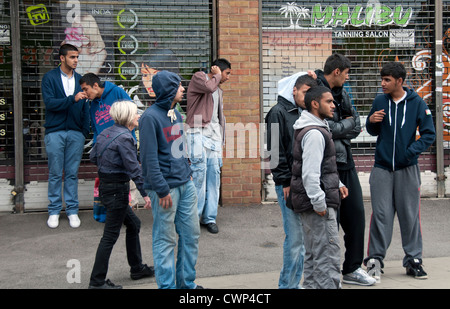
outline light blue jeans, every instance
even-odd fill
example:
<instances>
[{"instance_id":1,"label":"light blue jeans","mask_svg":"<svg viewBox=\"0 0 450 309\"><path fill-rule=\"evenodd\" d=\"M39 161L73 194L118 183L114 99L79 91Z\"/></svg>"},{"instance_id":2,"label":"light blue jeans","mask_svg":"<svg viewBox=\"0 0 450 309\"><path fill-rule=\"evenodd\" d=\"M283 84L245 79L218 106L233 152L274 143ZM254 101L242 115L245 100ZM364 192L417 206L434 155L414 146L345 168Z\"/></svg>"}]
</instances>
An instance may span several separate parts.
<instances>
[{"instance_id":1,"label":"light blue jeans","mask_svg":"<svg viewBox=\"0 0 450 309\"><path fill-rule=\"evenodd\" d=\"M70 131L59 131L46 134L44 139L48 160L49 177L48 184L48 196L49 202L48 209L49 215L55 215L59 214L62 208L62 195L63 171L64 173L64 198L66 206L65 210L67 215L77 214L79 206L78 195L78 171L82 157L85 139L83 134L78 131L68 130Z\"/></svg>"},{"instance_id":2,"label":"light blue jeans","mask_svg":"<svg viewBox=\"0 0 450 309\"><path fill-rule=\"evenodd\" d=\"M284 198L283 189L283 185L276 185L275 188L279 205L281 209L284 229L286 235L283 246L283 265L280 273L279 284L279 289L297 289L301 287L300 282L303 272L303 268L305 252L305 249L303 237L303 228L300 214L295 213L294 211L286 207L286 202Z\"/></svg>"},{"instance_id":3,"label":"light blue jeans","mask_svg":"<svg viewBox=\"0 0 450 309\"><path fill-rule=\"evenodd\" d=\"M200 229L197 211L197 200L195 187L192 181L188 182L176 188L171 189L170 193L173 203L172 207L165 209L159 205L159 198L155 191L149 189L147 192L152 204L153 223L152 238L153 243L152 246L156 281L159 289L195 289L196 285L194 282L196 275L195 267L198 255L198 241L200 233ZM177 233L178 237L177 260L175 266L175 256L174 251L177 244Z\"/></svg>"},{"instance_id":4,"label":"light blue jeans","mask_svg":"<svg viewBox=\"0 0 450 309\"><path fill-rule=\"evenodd\" d=\"M201 223L205 224L212 223L216 223L216 219L218 211L218 206L220 194L220 169L222 165L221 151L220 147L221 143L215 142L199 133L188 133L187 137L189 157L191 163L192 175L197 192L198 200L198 214Z\"/></svg>"}]
</instances>

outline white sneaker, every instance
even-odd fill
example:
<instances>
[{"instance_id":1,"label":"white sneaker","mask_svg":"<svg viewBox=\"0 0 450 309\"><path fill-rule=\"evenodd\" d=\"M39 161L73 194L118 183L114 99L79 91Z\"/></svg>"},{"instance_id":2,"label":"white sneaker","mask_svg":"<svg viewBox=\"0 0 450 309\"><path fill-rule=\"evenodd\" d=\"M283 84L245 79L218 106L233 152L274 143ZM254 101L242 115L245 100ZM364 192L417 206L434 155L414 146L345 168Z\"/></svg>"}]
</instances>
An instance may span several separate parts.
<instances>
[{"instance_id":1,"label":"white sneaker","mask_svg":"<svg viewBox=\"0 0 450 309\"><path fill-rule=\"evenodd\" d=\"M362 268L358 268L358 269L351 273L347 274L343 276L343 282L349 284L354 284L358 285L369 286L374 284L378 281L376 279L368 275Z\"/></svg>"},{"instance_id":2,"label":"white sneaker","mask_svg":"<svg viewBox=\"0 0 450 309\"><path fill-rule=\"evenodd\" d=\"M69 225L73 228L78 228L80 226L81 222L77 214L72 214L74 215L69 215L68 217L69 221Z\"/></svg>"},{"instance_id":3,"label":"white sneaker","mask_svg":"<svg viewBox=\"0 0 450 309\"><path fill-rule=\"evenodd\" d=\"M47 222L48 227L53 229L57 227L58 227L59 223L59 214L57 215L50 215Z\"/></svg>"}]
</instances>

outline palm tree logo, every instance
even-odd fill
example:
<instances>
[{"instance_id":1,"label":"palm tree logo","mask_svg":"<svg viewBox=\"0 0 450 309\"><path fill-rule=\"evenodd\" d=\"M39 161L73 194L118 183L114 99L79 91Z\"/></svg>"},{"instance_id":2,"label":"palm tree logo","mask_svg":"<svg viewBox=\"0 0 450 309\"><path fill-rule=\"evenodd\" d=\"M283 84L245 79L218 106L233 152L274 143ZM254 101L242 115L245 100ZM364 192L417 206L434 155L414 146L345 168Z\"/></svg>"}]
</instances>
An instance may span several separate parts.
<instances>
[{"instance_id":1,"label":"palm tree logo","mask_svg":"<svg viewBox=\"0 0 450 309\"><path fill-rule=\"evenodd\" d=\"M288 1L288 3L280 8L279 11L281 11L281 15L285 15L285 18L289 18L290 20L290 27L288 28L301 28L298 24L299 20L309 18L310 16L309 12L310 10L304 7L300 7L295 3L297 2L293 2L289 3ZM296 18L296 21L294 25L293 19Z\"/></svg>"}]
</instances>

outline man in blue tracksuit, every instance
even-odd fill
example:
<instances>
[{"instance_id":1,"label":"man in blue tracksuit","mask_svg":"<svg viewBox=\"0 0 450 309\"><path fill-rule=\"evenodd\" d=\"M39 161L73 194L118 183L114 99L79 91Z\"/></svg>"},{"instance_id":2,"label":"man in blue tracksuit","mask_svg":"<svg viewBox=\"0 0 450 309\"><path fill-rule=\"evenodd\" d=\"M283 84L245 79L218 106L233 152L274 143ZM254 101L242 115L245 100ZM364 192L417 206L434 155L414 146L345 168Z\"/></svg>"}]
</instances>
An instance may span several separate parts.
<instances>
[{"instance_id":1,"label":"man in blue tracksuit","mask_svg":"<svg viewBox=\"0 0 450 309\"><path fill-rule=\"evenodd\" d=\"M59 215L62 208L62 196L61 191L64 171L64 198L66 206L66 213L69 219L69 223L72 228L76 228L80 226L78 214L79 203L78 198L78 171L83 152L85 139L89 133L89 106L85 94L81 89L79 82L81 75L75 72L78 62L78 48L69 44L65 44L60 47L59 54L61 65L45 74L41 82L42 95L45 106L45 143L48 160L49 177L48 186L48 195L49 203L48 207L49 217L47 224L50 228L56 228L59 224Z\"/></svg>"},{"instance_id":2,"label":"man in blue tracksuit","mask_svg":"<svg viewBox=\"0 0 450 309\"><path fill-rule=\"evenodd\" d=\"M153 86L156 96L156 101L144 113L139 122L141 160L144 180L144 187L151 200L153 217L152 244L155 269L155 277L159 288L166 289L177 288L190 289L201 288L194 283L196 275L195 267L198 255L198 241L200 233L200 226L198 217L196 188L191 178L192 172L188 162L186 148L183 133L183 124L181 115L174 107L176 103L181 101L184 93L180 78L177 74L166 71L160 71L153 78ZM177 233L178 235L177 262L175 263L175 248L177 244Z\"/></svg>"},{"instance_id":3,"label":"man in blue tracksuit","mask_svg":"<svg viewBox=\"0 0 450 309\"><path fill-rule=\"evenodd\" d=\"M372 135L378 136L375 155L375 164L369 179L373 212L370 227L370 234L368 250L368 256L365 261L370 273L377 278L382 271L384 258L392 237L393 224L395 213L397 213L401 232L402 244L405 254L403 262L407 274L419 279L426 279L427 275L422 266L422 239L420 223L420 172L418 164L418 156L429 148L435 139L435 130L430 110L421 97L413 90L402 86L406 76L406 71L402 64L395 62L389 62L382 67L381 74L381 84L384 94L376 96L366 122L367 131ZM421 138L416 138L417 126Z\"/></svg>"}]
</instances>

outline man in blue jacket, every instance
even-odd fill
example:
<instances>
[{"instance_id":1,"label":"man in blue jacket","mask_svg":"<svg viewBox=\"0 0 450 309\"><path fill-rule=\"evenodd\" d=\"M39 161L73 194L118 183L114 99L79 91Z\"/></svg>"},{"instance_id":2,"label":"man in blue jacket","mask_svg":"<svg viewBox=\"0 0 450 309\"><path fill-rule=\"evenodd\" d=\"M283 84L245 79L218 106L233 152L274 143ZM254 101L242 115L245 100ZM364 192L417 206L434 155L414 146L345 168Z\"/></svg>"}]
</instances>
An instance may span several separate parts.
<instances>
[{"instance_id":1,"label":"man in blue jacket","mask_svg":"<svg viewBox=\"0 0 450 309\"><path fill-rule=\"evenodd\" d=\"M85 92L88 100L90 100L90 117L94 134L93 141L95 143L98 135L105 129L113 125L114 122L109 113L109 111L113 103L117 101L126 100L132 101L131 99L124 89L108 81L102 83L97 75L93 73L86 73L80 80L81 89ZM133 131L133 135L135 138L134 129Z\"/></svg>"},{"instance_id":2,"label":"man in blue jacket","mask_svg":"<svg viewBox=\"0 0 450 309\"><path fill-rule=\"evenodd\" d=\"M413 90L402 86L406 77L406 71L402 64L397 62L389 62L382 67L381 74L381 84L384 94L376 96L366 122L367 131L372 135L378 136L375 155L375 164L370 176L371 199L373 212L370 227L370 234L368 250L368 256L365 261L370 273L378 279L383 267L383 261L388 247L391 241L394 217L396 212L399 221L403 248L405 253L403 264L407 274L419 279L426 279L427 275L422 266L422 239L420 223L420 171L418 163L418 156L429 148L435 139L435 129L429 108L420 96ZM417 126L421 137L416 139Z\"/></svg>"},{"instance_id":3,"label":"man in blue jacket","mask_svg":"<svg viewBox=\"0 0 450 309\"><path fill-rule=\"evenodd\" d=\"M155 275L158 287L164 289L177 288L190 289L201 288L194 283L196 275L195 267L198 255L198 241L200 233L200 229L197 206L197 198L196 189L191 178L192 172L188 162L183 133L183 124L181 114L173 107L183 99L184 89L181 85L181 79L177 74L166 71L160 71L153 78L153 86L156 96L156 101L142 115L139 126L141 159L144 179L144 186L151 200L153 217L152 244L155 269ZM174 253L177 242L178 233L178 246L176 267Z\"/></svg>"},{"instance_id":4,"label":"man in blue jacket","mask_svg":"<svg viewBox=\"0 0 450 309\"><path fill-rule=\"evenodd\" d=\"M45 74L41 84L43 100L45 104L45 142L48 159L49 176L48 191L49 204L48 208L49 216L47 223L50 228L56 228L59 224L59 215L62 208L62 197L61 190L64 171L64 198L66 206L65 210L72 228L76 228L80 226L78 214L79 203L78 198L78 171L83 152L85 139L89 133L89 106L86 100L86 96L81 89L79 82L81 75L75 72L78 62L78 49L70 44L65 44L60 47L59 54L61 65Z\"/></svg>"},{"instance_id":5,"label":"man in blue jacket","mask_svg":"<svg viewBox=\"0 0 450 309\"><path fill-rule=\"evenodd\" d=\"M110 127L115 124L109 112L114 102L118 101L127 100L132 101L131 99L124 89L108 81L102 82L96 74L92 73L86 73L79 81L81 87L90 102L90 114L91 124L93 131L93 144L96 144L97 136L105 129ZM133 207L137 207L138 203L137 192L136 186L132 180L130 180L130 192L131 196L130 205ZM135 131L133 128L132 133L133 137L136 139Z\"/></svg>"}]
</instances>

